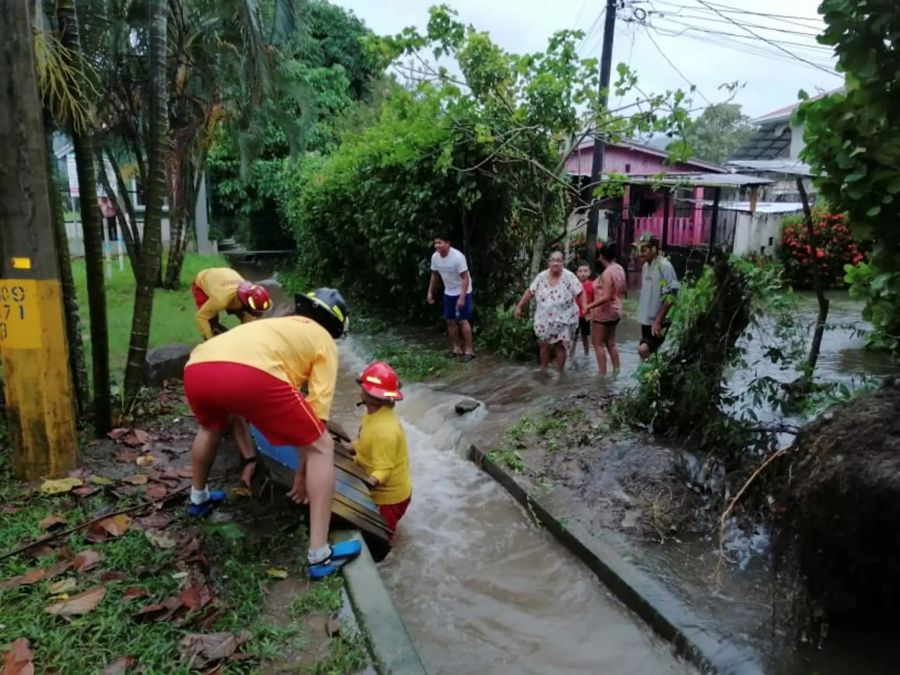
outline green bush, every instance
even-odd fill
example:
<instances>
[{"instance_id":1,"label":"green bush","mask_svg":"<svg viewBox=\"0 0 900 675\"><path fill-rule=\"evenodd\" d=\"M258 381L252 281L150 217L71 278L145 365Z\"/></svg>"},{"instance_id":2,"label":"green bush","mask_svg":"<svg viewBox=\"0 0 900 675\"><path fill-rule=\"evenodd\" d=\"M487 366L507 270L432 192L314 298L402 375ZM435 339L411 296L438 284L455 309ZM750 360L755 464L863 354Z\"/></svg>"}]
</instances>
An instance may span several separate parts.
<instances>
[{"instance_id":1,"label":"green bush","mask_svg":"<svg viewBox=\"0 0 900 675\"><path fill-rule=\"evenodd\" d=\"M480 347L484 348L503 357L516 360L533 360L537 352L536 338L533 329L533 321L523 319L517 320L514 316L514 306L505 307L500 306L482 315L484 319L484 328L479 332L478 340Z\"/></svg>"}]
</instances>

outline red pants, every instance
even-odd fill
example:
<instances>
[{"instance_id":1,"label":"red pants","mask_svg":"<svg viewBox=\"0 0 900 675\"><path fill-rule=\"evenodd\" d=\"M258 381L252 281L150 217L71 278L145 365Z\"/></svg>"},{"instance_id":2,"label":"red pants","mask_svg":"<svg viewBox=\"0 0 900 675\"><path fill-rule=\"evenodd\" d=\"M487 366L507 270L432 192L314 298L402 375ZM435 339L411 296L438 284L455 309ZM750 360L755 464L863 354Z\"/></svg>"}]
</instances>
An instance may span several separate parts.
<instances>
[{"instance_id":1,"label":"red pants","mask_svg":"<svg viewBox=\"0 0 900 675\"><path fill-rule=\"evenodd\" d=\"M187 401L199 424L207 429L218 431L226 429L232 415L242 417L255 426L273 445L306 446L319 439L325 431L325 426L313 411L304 397L287 382L253 366L229 362L202 362L189 365L184 372L184 388Z\"/></svg>"},{"instance_id":2,"label":"red pants","mask_svg":"<svg viewBox=\"0 0 900 675\"><path fill-rule=\"evenodd\" d=\"M400 519L402 518L411 502L411 497L399 503L387 505L378 505L379 511L391 530L395 530Z\"/></svg>"},{"instance_id":3,"label":"red pants","mask_svg":"<svg viewBox=\"0 0 900 675\"><path fill-rule=\"evenodd\" d=\"M198 309L204 305L209 298L208 296L196 283L192 283L192 291L195 302Z\"/></svg>"}]
</instances>

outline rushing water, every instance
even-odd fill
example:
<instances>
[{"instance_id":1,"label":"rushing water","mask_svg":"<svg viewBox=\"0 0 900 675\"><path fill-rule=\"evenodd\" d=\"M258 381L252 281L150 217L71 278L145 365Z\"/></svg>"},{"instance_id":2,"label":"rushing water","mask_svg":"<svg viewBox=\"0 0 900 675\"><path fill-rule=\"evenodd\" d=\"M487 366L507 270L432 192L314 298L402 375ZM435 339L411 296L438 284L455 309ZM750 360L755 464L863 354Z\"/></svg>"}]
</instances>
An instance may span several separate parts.
<instances>
[{"instance_id":1,"label":"rushing water","mask_svg":"<svg viewBox=\"0 0 900 675\"><path fill-rule=\"evenodd\" d=\"M672 656L670 649L615 599L587 568L553 541L501 487L464 458L465 449L472 440L486 447L524 413L533 411L545 396L563 395L601 386L614 393L634 383L639 326L625 319L618 334L624 374L616 381L600 384L593 355L578 354L563 375L540 376L533 365L516 365L483 357L466 366L466 377L449 385L414 385L405 388L406 400L397 406L408 434L414 487L413 504L400 526L397 545L380 569L430 673L658 673L690 671L689 667ZM638 562L707 616L719 631L766 652L771 612L769 574L759 553L766 548L766 532L735 534L731 541L734 556L743 556L747 571L726 576L721 587L712 589L709 578L715 562L715 545L710 538L674 546L640 548ZM865 376L897 372L896 364L862 350L866 325L859 317L860 307L843 294L831 293L832 307L817 370L819 380L852 383ZM350 430L358 422L357 393L352 377L366 362L352 337L341 344L342 366L334 415ZM792 374L761 365L762 342L756 339L745 343L749 368L731 373L731 387L741 389L761 370L787 382ZM815 659L814 669L824 673L843 673L849 655L860 655L860 642L850 641ZM463 418L452 411L460 392L484 402L484 406ZM814 297L802 297L797 318L811 331L817 313ZM879 672L872 663L864 672Z\"/></svg>"}]
</instances>

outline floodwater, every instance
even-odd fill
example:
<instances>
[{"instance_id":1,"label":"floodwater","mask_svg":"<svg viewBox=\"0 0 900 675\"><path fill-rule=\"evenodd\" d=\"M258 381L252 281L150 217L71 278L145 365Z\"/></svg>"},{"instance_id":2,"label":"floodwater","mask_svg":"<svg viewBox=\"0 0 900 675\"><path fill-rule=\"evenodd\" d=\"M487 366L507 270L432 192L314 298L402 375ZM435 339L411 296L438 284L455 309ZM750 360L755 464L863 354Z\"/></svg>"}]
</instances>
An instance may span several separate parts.
<instances>
[{"instance_id":1,"label":"floodwater","mask_svg":"<svg viewBox=\"0 0 900 675\"><path fill-rule=\"evenodd\" d=\"M524 414L533 414L547 398L600 387L614 393L634 384L639 326L625 319L618 330L623 373L617 380L600 383L593 354L577 353L564 374L539 375L534 365L516 365L482 356L466 368L466 376L451 382L405 387L406 400L397 406L408 434L414 487L413 502L400 527L396 547L381 565L382 576L430 673L656 673L691 672L691 668L673 656L670 647L618 602L585 566L559 546L499 485L464 458L472 441L486 449ZM729 542L731 556L744 558L746 570L726 573L720 587L711 583L717 544L710 539L665 546L630 546L634 559L709 619L710 626L761 653L774 672L784 672L784 662L771 649L771 589L766 558L768 532L735 533ZM816 374L818 380L857 385L863 377L898 373L897 364L863 349L867 326L860 318L860 306L842 293L828 293L833 302ZM856 639L839 643L809 660L795 672L844 673L848 663L856 662L858 672L881 672L882 663L897 663ZM334 416L352 430L361 413L355 407L358 396L352 377L366 364L361 348L350 337L341 342L342 365ZM747 367L730 374L730 386L737 391L762 372L787 383L796 375L760 363L765 343L762 335L747 343ZM797 314L811 336L816 314L815 298L803 295ZM458 418L452 409L462 393L484 403L476 412ZM775 414L760 407L760 418L770 418Z\"/></svg>"}]
</instances>

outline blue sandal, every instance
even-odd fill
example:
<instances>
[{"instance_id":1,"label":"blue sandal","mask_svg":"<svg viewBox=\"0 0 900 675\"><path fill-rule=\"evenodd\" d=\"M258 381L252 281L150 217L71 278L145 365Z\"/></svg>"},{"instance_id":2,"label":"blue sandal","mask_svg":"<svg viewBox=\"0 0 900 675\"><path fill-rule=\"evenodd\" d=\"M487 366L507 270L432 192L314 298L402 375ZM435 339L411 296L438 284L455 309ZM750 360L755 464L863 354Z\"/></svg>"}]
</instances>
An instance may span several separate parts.
<instances>
[{"instance_id":1,"label":"blue sandal","mask_svg":"<svg viewBox=\"0 0 900 675\"><path fill-rule=\"evenodd\" d=\"M331 552L329 556L324 560L318 563L310 564L308 568L308 574L310 579L317 580L327 577L337 572L343 564L357 557L361 552L361 543L356 540L346 540L330 546Z\"/></svg>"},{"instance_id":2,"label":"blue sandal","mask_svg":"<svg viewBox=\"0 0 900 675\"><path fill-rule=\"evenodd\" d=\"M209 516L214 509L226 501L227 497L226 492L217 490L209 492L210 496L208 500L200 504L195 504L188 499L187 513L190 517L199 518L203 518Z\"/></svg>"}]
</instances>

